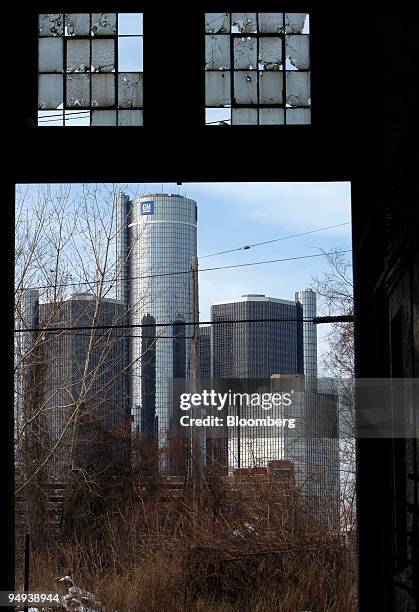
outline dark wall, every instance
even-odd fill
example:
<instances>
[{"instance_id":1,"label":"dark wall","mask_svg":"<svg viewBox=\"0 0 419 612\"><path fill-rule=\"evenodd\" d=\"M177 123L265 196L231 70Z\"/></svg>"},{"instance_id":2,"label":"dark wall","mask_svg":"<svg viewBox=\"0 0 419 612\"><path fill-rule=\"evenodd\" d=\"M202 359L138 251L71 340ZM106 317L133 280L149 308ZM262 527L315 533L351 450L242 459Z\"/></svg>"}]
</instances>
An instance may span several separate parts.
<instances>
[{"instance_id":1,"label":"dark wall","mask_svg":"<svg viewBox=\"0 0 419 612\"><path fill-rule=\"evenodd\" d=\"M4 319L12 329L13 227L14 182L108 181L267 181L352 180L357 374L364 377L390 375L390 251L396 246L395 258L401 274L408 270L414 281L409 295L400 297L404 305L414 304L413 328L415 344L407 348L417 370L418 337L417 320L417 260L413 259L418 249L418 147L414 129L417 124L418 76L418 17L402 7L400 11L368 8L365 3L335 4L333 10L319 7L320 2L257 3L258 10L311 10L313 126L271 126L222 129L203 127L204 76L203 61L203 11L255 9L255 4L245 0L233 6L227 2L168 3L105 2L89 6L89 10L145 11L145 128L107 128L39 129L33 127L36 104L36 44L37 12L58 11L57 2L33 2L20 20L15 42L19 55L10 55L8 91L12 92L14 116L10 116L11 137L7 141L7 200L2 211L8 227L2 245L2 261L7 262L8 299ZM392 514L390 510L393 449L386 441L366 441L359 445L359 470L360 598L362 610L393 610L392 561ZM9 365L9 376L3 376L4 397L9 395L9 423L1 432L12 435L11 335L1 347ZM67 2L67 11L87 10L86 3ZM10 459L0 462L10 478ZM17 23L14 13L8 23ZM6 499L13 500L11 488ZM4 588L10 578L6 571Z\"/></svg>"}]
</instances>

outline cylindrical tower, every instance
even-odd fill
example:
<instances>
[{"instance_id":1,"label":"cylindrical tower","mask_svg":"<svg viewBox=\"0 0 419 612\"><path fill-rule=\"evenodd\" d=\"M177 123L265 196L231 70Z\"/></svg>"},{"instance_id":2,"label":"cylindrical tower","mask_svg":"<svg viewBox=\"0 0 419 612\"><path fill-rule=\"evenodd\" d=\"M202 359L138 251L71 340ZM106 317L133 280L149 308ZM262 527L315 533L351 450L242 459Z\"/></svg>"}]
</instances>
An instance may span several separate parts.
<instances>
[{"instance_id":1,"label":"cylindrical tower","mask_svg":"<svg viewBox=\"0 0 419 612\"><path fill-rule=\"evenodd\" d=\"M117 281L116 286L116 295L117 299L123 302L126 308L128 304L129 286L129 237L128 229L130 216L130 201L128 195L119 192L116 196L116 277Z\"/></svg>"},{"instance_id":2,"label":"cylindrical tower","mask_svg":"<svg viewBox=\"0 0 419 612\"><path fill-rule=\"evenodd\" d=\"M165 444L170 417L167 382L180 374L190 376L191 356L191 331L189 327L182 328L186 337L183 350L179 351L179 326L172 323L181 321L190 322L193 316L191 262L197 251L197 205L195 201L181 196L166 194L151 194L134 199L131 203L128 240L130 249L129 260L129 319L131 324L141 324L145 316L152 317L156 325L155 360L155 401L156 423L160 445ZM132 411L134 427L141 430L142 408L145 404L141 391L141 374L144 370L141 365L141 327L131 340L131 379ZM185 363L174 363L181 358ZM160 327L162 323L168 324Z\"/></svg>"},{"instance_id":3,"label":"cylindrical tower","mask_svg":"<svg viewBox=\"0 0 419 612\"><path fill-rule=\"evenodd\" d=\"M303 291L296 292L296 301L302 305L304 322L303 327L304 366L304 373L307 383L316 386L317 376L317 326L312 321L317 315L317 303L315 291L309 288Z\"/></svg>"}]
</instances>

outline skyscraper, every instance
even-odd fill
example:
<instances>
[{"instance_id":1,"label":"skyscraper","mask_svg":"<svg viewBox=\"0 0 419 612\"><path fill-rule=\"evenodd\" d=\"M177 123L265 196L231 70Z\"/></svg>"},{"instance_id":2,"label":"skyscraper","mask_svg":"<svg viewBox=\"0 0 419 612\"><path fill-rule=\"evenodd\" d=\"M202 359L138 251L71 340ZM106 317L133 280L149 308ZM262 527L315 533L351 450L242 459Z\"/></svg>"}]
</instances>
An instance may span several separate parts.
<instances>
[{"instance_id":1,"label":"skyscraper","mask_svg":"<svg viewBox=\"0 0 419 612\"><path fill-rule=\"evenodd\" d=\"M316 293L309 288L305 290L296 292L295 297L297 303L301 305L304 314L303 333L304 374L307 385L314 385L313 390L316 388L317 382L317 327L313 320L317 315L317 302Z\"/></svg>"},{"instance_id":2,"label":"skyscraper","mask_svg":"<svg viewBox=\"0 0 419 612\"><path fill-rule=\"evenodd\" d=\"M44 452L57 446L46 466L46 472L51 476L62 476L75 467L115 473L125 467L126 453L126 444L120 430L126 426L128 418L128 398L125 393L126 362L123 347L123 329L113 329L112 325L119 325L124 314L123 304L113 299L98 299L93 295L85 293L77 294L61 302L40 303L37 293L27 292L24 302L31 310L30 327L54 327L58 332L26 332L32 343L30 359L24 371L25 381L31 381L31 387L24 385L22 403L25 411L24 420L37 420L43 436ZM68 331L72 327L87 329ZM101 329L89 329L93 325Z\"/></svg>"},{"instance_id":3,"label":"skyscraper","mask_svg":"<svg viewBox=\"0 0 419 612\"><path fill-rule=\"evenodd\" d=\"M191 264L197 250L197 205L195 201L182 196L169 194L151 194L130 200L125 194L119 194L117 201L118 234L117 241L117 295L125 304L127 322L132 325L148 325L137 329L130 340L129 360L130 364L131 411L134 429L139 431L152 428L157 432L160 446L165 444L170 423L171 411L167 383L173 378L185 378L190 375L191 361L191 328L186 325L193 318ZM153 378L156 387L150 391L146 378ZM155 338L150 345L150 328ZM152 360L146 353L153 350Z\"/></svg>"},{"instance_id":4,"label":"skyscraper","mask_svg":"<svg viewBox=\"0 0 419 612\"><path fill-rule=\"evenodd\" d=\"M213 303L211 310L211 320L218 324L212 326L212 377L219 377L267 379L274 373L291 374L303 373L303 335L302 308L297 302L268 297L262 294L247 294L238 299ZM251 322L227 323L234 320L244 321L261 319L260 323ZM279 319L274 322L266 322L265 319ZM225 321L225 325L218 322Z\"/></svg>"},{"instance_id":5,"label":"skyscraper","mask_svg":"<svg viewBox=\"0 0 419 612\"><path fill-rule=\"evenodd\" d=\"M215 324L211 326L211 373L214 378L248 379L266 381L275 373L290 375L303 374L303 316L301 304L291 301L268 297L262 294L247 294L238 299L214 303L211 308L211 319ZM229 468L251 466L256 461L265 465L269 460L282 458L282 442L278 437L274 438L264 435L256 438L253 432L247 432L239 427L235 430L229 427L228 456Z\"/></svg>"}]
</instances>

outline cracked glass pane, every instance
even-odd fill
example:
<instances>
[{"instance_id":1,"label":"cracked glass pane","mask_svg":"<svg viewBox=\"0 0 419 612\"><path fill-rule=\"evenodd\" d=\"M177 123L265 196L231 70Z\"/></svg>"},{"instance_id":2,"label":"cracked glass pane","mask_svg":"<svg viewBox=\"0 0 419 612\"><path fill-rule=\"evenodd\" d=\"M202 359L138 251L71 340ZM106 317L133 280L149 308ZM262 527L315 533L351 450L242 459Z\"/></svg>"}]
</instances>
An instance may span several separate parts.
<instances>
[{"instance_id":1,"label":"cracked glass pane","mask_svg":"<svg viewBox=\"0 0 419 612\"><path fill-rule=\"evenodd\" d=\"M284 109L278 108L261 108L259 111L259 125L278 125L284 124Z\"/></svg>"},{"instance_id":2,"label":"cracked glass pane","mask_svg":"<svg viewBox=\"0 0 419 612\"><path fill-rule=\"evenodd\" d=\"M92 110L92 117L91 126L117 126L117 116L115 110Z\"/></svg>"},{"instance_id":3,"label":"cracked glass pane","mask_svg":"<svg viewBox=\"0 0 419 612\"><path fill-rule=\"evenodd\" d=\"M82 36L90 34L90 13L83 13L81 14L65 14L65 36Z\"/></svg>"},{"instance_id":4,"label":"cracked glass pane","mask_svg":"<svg viewBox=\"0 0 419 612\"><path fill-rule=\"evenodd\" d=\"M48 110L44 111L38 111L38 126L63 126L63 111L57 111Z\"/></svg>"},{"instance_id":5,"label":"cracked glass pane","mask_svg":"<svg viewBox=\"0 0 419 612\"><path fill-rule=\"evenodd\" d=\"M122 72L143 72L143 41L142 37L118 37L118 70Z\"/></svg>"},{"instance_id":6,"label":"cracked glass pane","mask_svg":"<svg viewBox=\"0 0 419 612\"><path fill-rule=\"evenodd\" d=\"M38 78L38 109L58 109L63 103L63 76L55 74L40 74Z\"/></svg>"},{"instance_id":7,"label":"cracked glass pane","mask_svg":"<svg viewBox=\"0 0 419 612\"><path fill-rule=\"evenodd\" d=\"M234 37L234 69L255 70L257 67L257 40L253 37Z\"/></svg>"},{"instance_id":8,"label":"cracked glass pane","mask_svg":"<svg viewBox=\"0 0 419 612\"><path fill-rule=\"evenodd\" d=\"M118 104L119 108L142 108L143 104L143 73L120 73L118 76Z\"/></svg>"},{"instance_id":9,"label":"cracked glass pane","mask_svg":"<svg viewBox=\"0 0 419 612\"><path fill-rule=\"evenodd\" d=\"M258 110L255 108L241 108L237 109L232 109L232 125L258 125Z\"/></svg>"},{"instance_id":10,"label":"cracked glass pane","mask_svg":"<svg viewBox=\"0 0 419 612\"><path fill-rule=\"evenodd\" d=\"M67 76L66 83L66 106L70 108L86 108L90 106L90 74L72 74Z\"/></svg>"},{"instance_id":11,"label":"cracked glass pane","mask_svg":"<svg viewBox=\"0 0 419 612\"><path fill-rule=\"evenodd\" d=\"M120 13L118 16L118 35L143 35L143 15L140 13Z\"/></svg>"},{"instance_id":12,"label":"cracked glass pane","mask_svg":"<svg viewBox=\"0 0 419 612\"><path fill-rule=\"evenodd\" d=\"M230 39L228 36L220 35L205 35L205 55L206 69L216 70L221 69L225 70L230 68Z\"/></svg>"},{"instance_id":13,"label":"cracked glass pane","mask_svg":"<svg viewBox=\"0 0 419 612\"><path fill-rule=\"evenodd\" d=\"M92 69L96 72L111 72L115 70L115 44L114 39L94 39L92 42Z\"/></svg>"},{"instance_id":14,"label":"cracked glass pane","mask_svg":"<svg viewBox=\"0 0 419 612\"><path fill-rule=\"evenodd\" d=\"M205 18L205 33L230 33L230 13L206 13Z\"/></svg>"},{"instance_id":15,"label":"cracked glass pane","mask_svg":"<svg viewBox=\"0 0 419 612\"><path fill-rule=\"evenodd\" d=\"M246 71L236 71L234 74L234 102L237 104L257 104L258 100L257 73L254 73Z\"/></svg>"},{"instance_id":16,"label":"cracked glass pane","mask_svg":"<svg viewBox=\"0 0 419 612\"><path fill-rule=\"evenodd\" d=\"M309 37L306 35L286 35L286 57L295 69L302 70L308 70L310 67L309 44Z\"/></svg>"},{"instance_id":17,"label":"cracked glass pane","mask_svg":"<svg viewBox=\"0 0 419 612\"><path fill-rule=\"evenodd\" d=\"M291 124L296 125L296 124L305 125L311 124L311 109L307 108L288 108L286 112L287 124Z\"/></svg>"},{"instance_id":18,"label":"cracked glass pane","mask_svg":"<svg viewBox=\"0 0 419 612\"><path fill-rule=\"evenodd\" d=\"M259 100L260 104L283 104L283 72L267 71L260 73L259 84Z\"/></svg>"},{"instance_id":19,"label":"cracked glass pane","mask_svg":"<svg viewBox=\"0 0 419 612\"><path fill-rule=\"evenodd\" d=\"M260 37L259 42L259 59L260 69L267 70L278 70L282 69L282 39L279 37Z\"/></svg>"},{"instance_id":20,"label":"cracked glass pane","mask_svg":"<svg viewBox=\"0 0 419 612\"><path fill-rule=\"evenodd\" d=\"M286 103L292 107L310 106L310 73L307 72L291 71L286 73Z\"/></svg>"},{"instance_id":21,"label":"cracked glass pane","mask_svg":"<svg viewBox=\"0 0 419 612\"><path fill-rule=\"evenodd\" d=\"M115 76L111 74L92 74L92 107L107 107L115 105Z\"/></svg>"},{"instance_id":22,"label":"cracked glass pane","mask_svg":"<svg viewBox=\"0 0 419 612\"><path fill-rule=\"evenodd\" d=\"M206 110L206 125L231 125L231 108L210 108Z\"/></svg>"},{"instance_id":23,"label":"cracked glass pane","mask_svg":"<svg viewBox=\"0 0 419 612\"><path fill-rule=\"evenodd\" d=\"M39 36L63 36L63 14L39 14Z\"/></svg>"},{"instance_id":24,"label":"cracked glass pane","mask_svg":"<svg viewBox=\"0 0 419 612\"><path fill-rule=\"evenodd\" d=\"M117 30L116 23L116 13L92 13L92 24L91 31L93 35L111 35L115 34Z\"/></svg>"},{"instance_id":25,"label":"cracked glass pane","mask_svg":"<svg viewBox=\"0 0 419 612\"><path fill-rule=\"evenodd\" d=\"M65 126L90 126L90 111L66 111L65 116Z\"/></svg>"},{"instance_id":26,"label":"cracked glass pane","mask_svg":"<svg viewBox=\"0 0 419 612\"><path fill-rule=\"evenodd\" d=\"M232 13L232 33L255 33L257 30L257 20L256 13Z\"/></svg>"},{"instance_id":27,"label":"cracked glass pane","mask_svg":"<svg viewBox=\"0 0 419 612\"><path fill-rule=\"evenodd\" d=\"M307 33L308 23L308 15L305 13L285 13L285 33L294 33L296 34Z\"/></svg>"},{"instance_id":28,"label":"cracked glass pane","mask_svg":"<svg viewBox=\"0 0 419 612\"><path fill-rule=\"evenodd\" d=\"M229 72L213 71L208 71L205 73L206 81L206 105L216 107L225 106L231 104L231 76Z\"/></svg>"},{"instance_id":29,"label":"cracked glass pane","mask_svg":"<svg viewBox=\"0 0 419 612\"><path fill-rule=\"evenodd\" d=\"M67 72L90 72L90 40L82 39L69 39L67 42Z\"/></svg>"},{"instance_id":30,"label":"cracked glass pane","mask_svg":"<svg viewBox=\"0 0 419 612\"><path fill-rule=\"evenodd\" d=\"M118 126L143 126L143 110L122 110L118 112Z\"/></svg>"},{"instance_id":31,"label":"cracked glass pane","mask_svg":"<svg viewBox=\"0 0 419 612\"><path fill-rule=\"evenodd\" d=\"M38 64L39 72L63 72L63 38L39 38L38 43Z\"/></svg>"},{"instance_id":32,"label":"cracked glass pane","mask_svg":"<svg viewBox=\"0 0 419 612\"><path fill-rule=\"evenodd\" d=\"M259 31L262 33L283 33L283 13L259 13L258 18Z\"/></svg>"}]
</instances>

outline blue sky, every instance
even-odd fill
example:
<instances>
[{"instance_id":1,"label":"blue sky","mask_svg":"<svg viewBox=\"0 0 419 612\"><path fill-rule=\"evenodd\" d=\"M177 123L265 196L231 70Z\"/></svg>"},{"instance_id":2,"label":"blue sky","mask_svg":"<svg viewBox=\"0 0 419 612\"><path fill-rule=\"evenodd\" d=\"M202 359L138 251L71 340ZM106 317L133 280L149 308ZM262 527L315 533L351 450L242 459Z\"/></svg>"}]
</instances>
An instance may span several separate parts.
<instances>
[{"instance_id":1,"label":"blue sky","mask_svg":"<svg viewBox=\"0 0 419 612\"><path fill-rule=\"evenodd\" d=\"M350 183L219 183L149 184L139 183L120 187L132 195L163 192L184 194L198 202L198 253L200 257L241 246L348 222L351 220ZM272 297L293 300L295 291L310 287L314 278L322 276L328 269L326 257L313 258L226 270L202 272L199 278L200 304L200 320L209 320L211 302L239 297L245 293L262 293ZM216 267L260 261L317 254L322 251L346 250L351 248L351 224L336 228L232 253L205 258L200 261L200 268ZM324 337L327 332L327 326L319 326L320 354L324 347ZM31 197L36 197L37 185L30 186ZM74 194L80 189L74 184ZM350 261L351 253L346 257Z\"/></svg>"}]
</instances>

